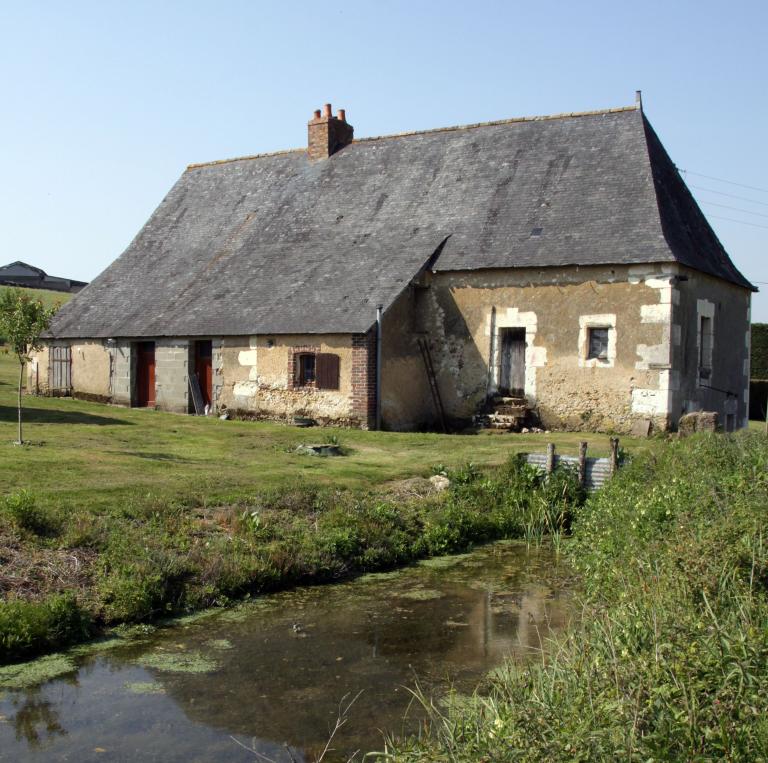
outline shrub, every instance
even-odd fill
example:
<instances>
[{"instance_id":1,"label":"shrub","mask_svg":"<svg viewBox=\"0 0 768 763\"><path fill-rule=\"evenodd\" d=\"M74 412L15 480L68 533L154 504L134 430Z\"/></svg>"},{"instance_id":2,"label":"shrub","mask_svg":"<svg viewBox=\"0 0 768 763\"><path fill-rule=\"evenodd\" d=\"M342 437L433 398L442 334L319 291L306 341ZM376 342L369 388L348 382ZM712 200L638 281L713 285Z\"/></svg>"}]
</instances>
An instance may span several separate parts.
<instances>
[{"instance_id":1,"label":"shrub","mask_svg":"<svg viewBox=\"0 0 768 763\"><path fill-rule=\"evenodd\" d=\"M32 495L25 489L5 497L2 506L4 512L9 515L17 526L36 535L43 536L53 535L58 532L60 525L59 521L49 510L39 506Z\"/></svg>"},{"instance_id":2,"label":"shrub","mask_svg":"<svg viewBox=\"0 0 768 763\"><path fill-rule=\"evenodd\" d=\"M74 595L66 594L51 597L41 602L30 602L20 601L0 602L0 662L12 659L31 657L43 651L59 648L86 638L89 634L91 627L91 618L79 605Z\"/></svg>"}]
</instances>

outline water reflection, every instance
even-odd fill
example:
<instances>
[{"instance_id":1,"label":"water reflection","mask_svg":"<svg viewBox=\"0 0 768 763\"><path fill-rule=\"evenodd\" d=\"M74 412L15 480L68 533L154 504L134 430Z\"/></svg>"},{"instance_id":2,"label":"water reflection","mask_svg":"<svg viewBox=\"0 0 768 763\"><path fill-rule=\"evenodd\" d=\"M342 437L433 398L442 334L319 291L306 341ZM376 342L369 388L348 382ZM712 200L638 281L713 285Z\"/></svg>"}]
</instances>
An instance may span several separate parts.
<instances>
[{"instance_id":1,"label":"water reflection","mask_svg":"<svg viewBox=\"0 0 768 763\"><path fill-rule=\"evenodd\" d=\"M56 680L27 695L18 693L0 702L0 713L11 721L0 725L0 760L104 759L95 750L103 750L120 760L255 760L248 748L276 761L312 760L320 754L339 718L339 703L359 695L333 741L338 759L347 759L354 751L380 747L382 730L409 730L418 719L413 712L403 721L414 679L431 691L470 690L481 675L509 654L535 654L552 631L562 627L569 613L566 571L559 567L549 551L531 550L516 544L498 544L463 557L328 587L300 589L264 598L248 606L159 634L145 643L120 648L82 660L79 692ZM7 727L28 729L13 740ZM27 718L16 709L16 702L28 703Z\"/></svg>"}]
</instances>

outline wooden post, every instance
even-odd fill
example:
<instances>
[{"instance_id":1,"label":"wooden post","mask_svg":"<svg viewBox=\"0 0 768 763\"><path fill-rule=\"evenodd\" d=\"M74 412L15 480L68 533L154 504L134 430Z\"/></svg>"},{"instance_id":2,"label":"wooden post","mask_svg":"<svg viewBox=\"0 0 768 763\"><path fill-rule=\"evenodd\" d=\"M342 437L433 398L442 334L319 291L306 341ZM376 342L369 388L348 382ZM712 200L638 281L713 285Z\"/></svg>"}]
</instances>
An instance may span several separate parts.
<instances>
[{"instance_id":1,"label":"wooden post","mask_svg":"<svg viewBox=\"0 0 768 763\"><path fill-rule=\"evenodd\" d=\"M610 473L612 477L615 474L618 468L618 460L619 438L615 437L611 437L610 440L611 455L610 456Z\"/></svg>"},{"instance_id":2,"label":"wooden post","mask_svg":"<svg viewBox=\"0 0 768 763\"><path fill-rule=\"evenodd\" d=\"M587 441L581 441L579 445L578 468L578 475L580 484L583 488L586 482L586 465L587 449L588 445Z\"/></svg>"},{"instance_id":3,"label":"wooden post","mask_svg":"<svg viewBox=\"0 0 768 763\"><path fill-rule=\"evenodd\" d=\"M550 474L554 471L555 457L555 444L550 442L547 446L546 461L546 473Z\"/></svg>"}]
</instances>

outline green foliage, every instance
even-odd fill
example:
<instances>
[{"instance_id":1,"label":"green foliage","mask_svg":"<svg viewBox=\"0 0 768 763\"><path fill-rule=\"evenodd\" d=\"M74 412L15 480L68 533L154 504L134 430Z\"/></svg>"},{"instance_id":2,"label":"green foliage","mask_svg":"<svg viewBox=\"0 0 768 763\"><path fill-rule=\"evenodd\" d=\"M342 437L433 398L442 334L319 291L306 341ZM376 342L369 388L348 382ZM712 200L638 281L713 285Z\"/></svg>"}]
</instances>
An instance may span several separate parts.
<instances>
[{"instance_id":1,"label":"green foliage","mask_svg":"<svg viewBox=\"0 0 768 763\"><path fill-rule=\"evenodd\" d=\"M46 307L41 300L32 297L20 289L10 289L0 292L0 334L21 362L26 362L31 352L40 348L40 336L48 328L51 319L56 311L57 307Z\"/></svg>"},{"instance_id":2,"label":"green foliage","mask_svg":"<svg viewBox=\"0 0 768 763\"><path fill-rule=\"evenodd\" d=\"M39 506L32 495L25 489L5 497L0 503L0 510L12 519L19 528L40 536L54 535L60 529L60 522L52 513L50 509Z\"/></svg>"},{"instance_id":3,"label":"green foliage","mask_svg":"<svg viewBox=\"0 0 768 763\"><path fill-rule=\"evenodd\" d=\"M388 752L401 761L450 760L766 760L768 746L768 566L768 440L755 432L736 435L699 436L670 444L660 455L636 459L576 513L569 553L584 581L585 603L581 621L550 649L547 659L531 664L509 664L494 674L483 691L447 712L419 694L429 720L429 734L388 746Z\"/></svg>"},{"instance_id":4,"label":"green foliage","mask_svg":"<svg viewBox=\"0 0 768 763\"><path fill-rule=\"evenodd\" d=\"M0 662L32 656L43 651L56 649L81 640L89 635L91 624L90 616L81 609L73 595L57 595L40 602L8 601L0 603Z\"/></svg>"},{"instance_id":5,"label":"green foliage","mask_svg":"<svg viewBox=\"0 0 768 763\"><path fill-rule=\"evenodd\" d=\"M751 327L751 364L750 377L753 379L768 379L768 324L762 323L754 323Z\"/></svg>"}]
</instances>

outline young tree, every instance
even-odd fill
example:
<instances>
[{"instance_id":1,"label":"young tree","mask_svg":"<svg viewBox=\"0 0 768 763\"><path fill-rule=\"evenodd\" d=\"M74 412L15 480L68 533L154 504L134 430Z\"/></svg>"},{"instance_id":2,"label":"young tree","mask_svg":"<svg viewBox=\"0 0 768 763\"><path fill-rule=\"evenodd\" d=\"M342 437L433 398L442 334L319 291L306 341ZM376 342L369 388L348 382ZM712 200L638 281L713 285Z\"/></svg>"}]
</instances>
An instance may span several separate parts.
<instances>
[{"instance_id":1,"label":"young tree","mask_svg":"<svg viewBox=\"0 0 768 763\"><path fill-rule=\"evenodd\" d=\"M9 350L15 354L19 362L18 403L18 437L17 444L22 445L22 394L25 364L29 362L31 353L41 348L40 336L48 327L57 307L46 308L40 300L34 299L18 289L6 289L0 295L0 336L4 337L9 346Z\"/></svg>"}]
</instances>

